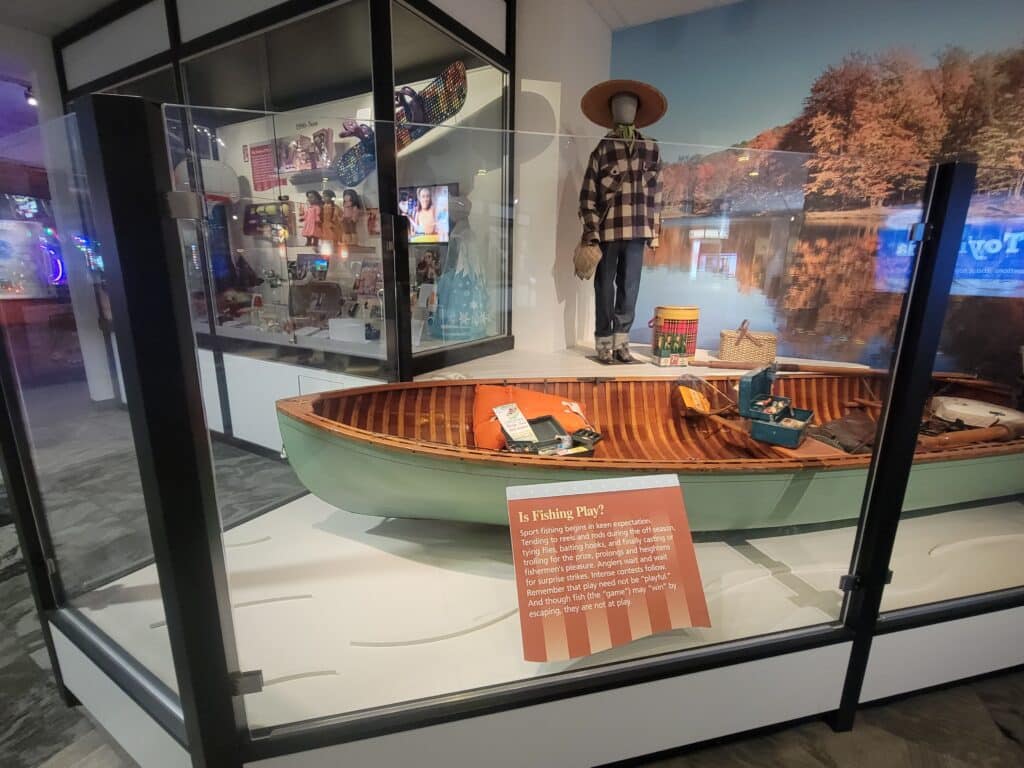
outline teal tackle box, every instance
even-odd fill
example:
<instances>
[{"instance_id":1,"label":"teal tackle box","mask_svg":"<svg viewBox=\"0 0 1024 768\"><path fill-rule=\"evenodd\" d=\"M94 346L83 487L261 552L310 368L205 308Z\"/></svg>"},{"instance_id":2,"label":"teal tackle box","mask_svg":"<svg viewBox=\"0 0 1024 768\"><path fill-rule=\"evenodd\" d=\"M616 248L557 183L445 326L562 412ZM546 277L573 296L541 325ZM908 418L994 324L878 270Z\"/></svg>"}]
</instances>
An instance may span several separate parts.
<instances>
[{"instance_id":1,"label":"teal tackle box","mask_svg":"<svg viewBox=\"0 0 1024 768\"><path fill-rule=\"evenodd\" d=\"M771 365L747 373L740 379L738 405L740 415L750 420L750 434L755 440L791 448L797 448L804 439L807 426L813 419L813 411L792 407L790 398L772 395L772 391L777 369Z\"/></svg>"}]
</instances>

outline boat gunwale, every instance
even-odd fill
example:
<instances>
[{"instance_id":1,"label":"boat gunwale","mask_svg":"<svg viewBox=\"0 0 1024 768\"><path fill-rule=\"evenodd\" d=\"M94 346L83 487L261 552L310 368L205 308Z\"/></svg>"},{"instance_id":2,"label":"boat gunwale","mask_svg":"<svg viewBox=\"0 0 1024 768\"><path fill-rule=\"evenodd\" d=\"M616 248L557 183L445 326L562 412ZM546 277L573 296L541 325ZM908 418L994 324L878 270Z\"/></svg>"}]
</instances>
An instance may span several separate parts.
<instances>
[{"instance_id":1,"label":"boat gunwale","mask_svg":"<svg viewBox=\"0 0 1024 768\"><path fill-rule=\"evenodd\" d=\"M680 473L753 473L807 470L844 470L867 468L874 453L821 457L706 459L700 458L670 461L634 458L568 457L519 454L397 436L354 427L314 413L314 404L321 400L351 398L369 393L459 386L577 383L674 382L678 377L644 376L622 377L591 377L570 377L460 379L386 383L331 391L282 399L276 402L276 410L294 420L319 430L362 443L401 452L478 464L578 471L601 471L636 472L669 471ZM998 443L984 443L931 450L917 450L914 459L915 464L996 457L1024 452L1024 438ZM782 376L809 379L844 377L884 378L888 373L872 369L857 371L839 369L836 373L787 373ZM1000 388L991 382L954 375L934 374L935 379L984 389ZM735 373L703 377L710 382L738 378Z\"/></svg>"}]
</instances>

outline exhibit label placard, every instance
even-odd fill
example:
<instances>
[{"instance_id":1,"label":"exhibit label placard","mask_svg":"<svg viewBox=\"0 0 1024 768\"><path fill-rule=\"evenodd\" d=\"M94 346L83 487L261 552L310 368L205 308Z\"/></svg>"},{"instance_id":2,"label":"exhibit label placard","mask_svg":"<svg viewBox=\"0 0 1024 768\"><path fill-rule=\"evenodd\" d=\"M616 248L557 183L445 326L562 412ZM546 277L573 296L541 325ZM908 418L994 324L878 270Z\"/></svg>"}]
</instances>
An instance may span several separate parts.
<instances>
[{"instance_id":1,"label":"exhibit label placard","mask_svg":"<svg viewBox=\"0 0 1024 768\"><path fill-rule=\"evenodd\" d=\"M676 474L510 487L506 491L525 660L540 662L577 658L619 646L640 638L673 629L711 626L681 489Z\"/></svg>"}]
</instances>

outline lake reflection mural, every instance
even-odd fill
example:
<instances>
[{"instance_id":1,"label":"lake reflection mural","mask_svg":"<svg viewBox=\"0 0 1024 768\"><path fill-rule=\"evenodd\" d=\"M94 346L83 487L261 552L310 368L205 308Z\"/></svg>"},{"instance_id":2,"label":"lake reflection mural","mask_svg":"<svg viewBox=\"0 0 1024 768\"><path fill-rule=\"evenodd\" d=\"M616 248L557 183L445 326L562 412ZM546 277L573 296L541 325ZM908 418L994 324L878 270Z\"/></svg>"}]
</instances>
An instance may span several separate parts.
<instances>
[{"instance_id":1,"label":"lake reflection mural","mask_svg":"<svg viewBox=\"0 0 1024 768\"><path fill-rule=\"evenodd\" d=\"M941 159L962 158L979 163L978 182L956 274L936 369L969 372L1012 383L1020 378L1024 325L1024 25L1024 3L984 0L969 5L951 0L843 3L833 0L740 0L718 7L613 33L612 76L648 81L665 91L671 108L656 129L664 160L664 230L658 251L648 252L637 314L652 316L656 305L698 305L702 311L699 347L717 351L719 331L750 319L751 329L776 332L781 355L887 366L915 247L906 235L920 216L928 165ZM796 41L787 51L785 66L775 65L778 39ZM672 141L705 142L730 149L700 149ZM645 328L634 328L634 341L650 341Z\"/></svg>"}]
</instances>

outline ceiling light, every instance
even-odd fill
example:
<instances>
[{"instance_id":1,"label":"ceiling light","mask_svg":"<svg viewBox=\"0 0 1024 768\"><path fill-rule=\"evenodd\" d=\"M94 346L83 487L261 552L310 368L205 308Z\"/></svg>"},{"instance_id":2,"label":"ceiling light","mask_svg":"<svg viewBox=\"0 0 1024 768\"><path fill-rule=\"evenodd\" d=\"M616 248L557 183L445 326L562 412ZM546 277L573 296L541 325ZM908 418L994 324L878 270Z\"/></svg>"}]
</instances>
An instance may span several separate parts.
<instances>
[{"instance_id":1,"label":"ceiling light","mask_svg":"<svg viewBox=\"0 0 1024 768\"><path fill-rule=\"evenodd\" d=\"M32 87L27 87L24 92L24 96L27 104L33 107L37 107L39 102L33 92Z\"/></svg>"}]
</instances>

